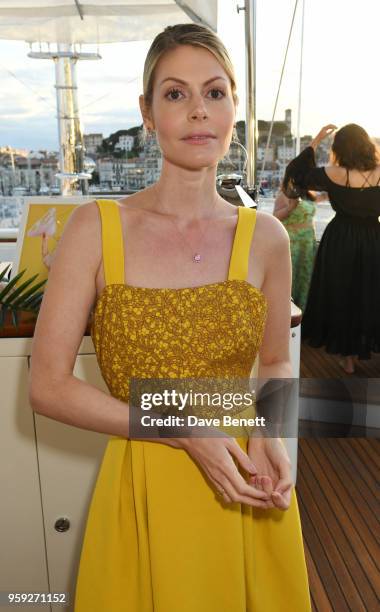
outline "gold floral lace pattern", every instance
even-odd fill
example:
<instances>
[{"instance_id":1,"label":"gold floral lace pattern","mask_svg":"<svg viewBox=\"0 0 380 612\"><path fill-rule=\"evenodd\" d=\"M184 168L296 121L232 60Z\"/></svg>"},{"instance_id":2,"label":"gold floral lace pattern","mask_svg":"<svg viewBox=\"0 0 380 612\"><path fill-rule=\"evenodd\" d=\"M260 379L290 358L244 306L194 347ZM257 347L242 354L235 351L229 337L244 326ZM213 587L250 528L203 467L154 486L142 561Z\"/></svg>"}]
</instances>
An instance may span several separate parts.
<instances>
[{"instance_id":1,"label":"gold floral lace pattern","mask_svg":"<svg viewBox=\"0 0 380 612\"><path fill-rule=\"evenodd\" d=\"M267 302L263 293L246 281L236 279L202 286L177 289L160 289L137 287L121 284L110 284L105 287L96 304L91 329L91 334L101 372L111 395L128 402L130 378L249 377L254 362L262 341L267 313Z\"/></svg>"}]
</instances>

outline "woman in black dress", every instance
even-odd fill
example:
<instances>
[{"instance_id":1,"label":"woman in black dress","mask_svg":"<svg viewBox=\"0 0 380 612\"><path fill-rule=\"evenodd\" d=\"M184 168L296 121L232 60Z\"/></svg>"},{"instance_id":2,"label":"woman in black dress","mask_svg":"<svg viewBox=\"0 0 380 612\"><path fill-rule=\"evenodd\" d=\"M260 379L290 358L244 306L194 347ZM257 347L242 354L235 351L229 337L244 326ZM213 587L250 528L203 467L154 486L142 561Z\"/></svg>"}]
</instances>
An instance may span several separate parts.
<instances>
[{"instance_id":1,"label":"woman in black dress","mask_svg":"<svg viewBox=\"0 0 380 612\"><path fill-rule=\"evenodd\" d=\"M328 192L330 204L336 213L325 229L317 252L305 311L302 323L302 336L313 347L325 346L327 353L343 355L340 364L347 373L354 373L354 357L361 359L371 359L371 352L380 353L380 159L378 150L364 129L355 124L346 125L336 132L331 150L331 164L326 167L316 167L314 153L319 143L336 130L335 126L330 124L322 129L309 146L296 157L287 167L283 187L284 193L289 197L297 197L304 188Z\"/></svg>"}]
</instances>

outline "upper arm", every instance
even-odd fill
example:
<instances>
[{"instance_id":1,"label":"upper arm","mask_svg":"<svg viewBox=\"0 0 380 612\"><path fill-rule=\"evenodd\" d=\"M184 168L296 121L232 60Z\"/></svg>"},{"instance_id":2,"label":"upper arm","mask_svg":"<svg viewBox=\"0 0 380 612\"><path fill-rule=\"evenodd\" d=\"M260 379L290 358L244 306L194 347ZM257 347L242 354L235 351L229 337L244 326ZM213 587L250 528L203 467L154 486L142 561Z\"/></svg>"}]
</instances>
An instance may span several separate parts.
<instances>
[{"instance_id":1,"label":"upper arm","mask_svg":"<svg viewBox=\"0 0 380 612\"><path fill-rule=\"evenodd\" d=\"M33 340L29 390L30 397L37 397L51 384L72 373L79 347L83 337L96 296L96 274L101 261L101 224L97 204L93 201L75 208L65 227L56 249L49 273L37 321Z\"/></svg>"},{"instance_id":2,"label":"upper arm","mask_svg":"<svg viewBox=\"0 0 380 612\"><path fill-rule=\"evenodd\" d=\"M268 305L267 316L263 339L259 353L260 363L265 366L278 361L289 361L289 338L291 319L291 294L292 274L289 235L280 221L271 215L265 215L262 220L262 235L264 270L264 278L262 290L266 297Z\"/></svg>"},{"instance_id":3,"label":"upper arm","mask_svg":"<svg viewBox=\"0 0 380 612\"><path fill-rule=\"evenodd\" d=\"M285 194L281 191L279 191L275 199L273 213L275 217L278 212L278 211L284 208L289 206L289 198L287 198Z\"/></svg>"}]
</instances>

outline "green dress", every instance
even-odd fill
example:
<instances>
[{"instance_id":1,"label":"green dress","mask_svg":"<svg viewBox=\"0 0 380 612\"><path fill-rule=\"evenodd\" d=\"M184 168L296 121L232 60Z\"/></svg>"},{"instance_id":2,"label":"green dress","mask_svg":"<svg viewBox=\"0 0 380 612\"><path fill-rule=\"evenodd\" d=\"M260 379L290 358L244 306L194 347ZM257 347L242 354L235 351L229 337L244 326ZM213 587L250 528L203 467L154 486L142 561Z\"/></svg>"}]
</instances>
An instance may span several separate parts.
<instances>
[{"instance_id":1,"label":"green dress","mask_svg":"<svg viewBox=\"0 0 380 612\"><path fill-rule=\"evenodd\" d=\"M298 204L283 222L283 223L289 233L292 265L292 297L297 306L304 310L306 305L308 293L314 262L317 246L315 231L313 220L316 210L316 205L314 201L301 199ZM304 227L299 227L299 224L308 225Z\"/></svg>"}]
</instances>

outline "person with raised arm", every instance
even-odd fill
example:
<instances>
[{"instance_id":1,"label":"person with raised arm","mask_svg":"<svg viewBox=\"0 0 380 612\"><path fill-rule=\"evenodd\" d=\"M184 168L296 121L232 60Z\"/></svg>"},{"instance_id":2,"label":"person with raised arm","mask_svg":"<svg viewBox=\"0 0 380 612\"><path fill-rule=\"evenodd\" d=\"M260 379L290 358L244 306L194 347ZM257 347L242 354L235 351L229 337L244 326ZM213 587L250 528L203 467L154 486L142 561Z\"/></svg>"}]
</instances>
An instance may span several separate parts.
<instances>
[{"instance_id":1,"label":"person with raised arm","mask_svg":"<svg viewBox=\"0 0 380 612\"><path fill-rule=\"evenodd\" d=\"M334 124L328 124L320 130L309 146L302 151L287 167L283 183L284 194L290 198L296 198L305 189L326 191L335 215L324 230L316 256L305 310L302 321L302 338L314 347L324 347L327 352L339 356L339 363L348 375L355 372L355 360L369 360L372 353L380 353L380 326L379 322L380 300L380 160L378 148L362 127L356 124L348 124L338 130ZM330 154L330 163L325 167L316 167L315 152L320 142L335 132Z\"/></svg>"}]
</instances>

